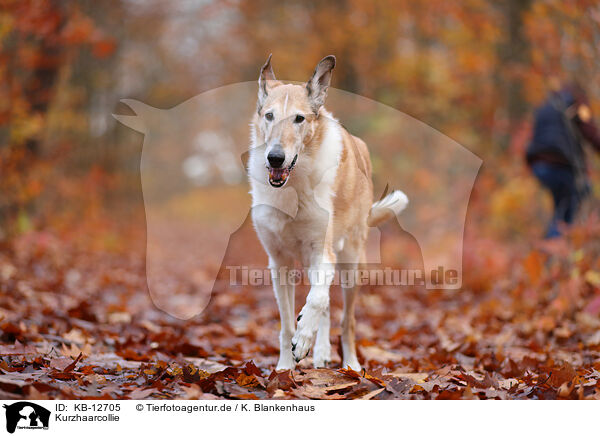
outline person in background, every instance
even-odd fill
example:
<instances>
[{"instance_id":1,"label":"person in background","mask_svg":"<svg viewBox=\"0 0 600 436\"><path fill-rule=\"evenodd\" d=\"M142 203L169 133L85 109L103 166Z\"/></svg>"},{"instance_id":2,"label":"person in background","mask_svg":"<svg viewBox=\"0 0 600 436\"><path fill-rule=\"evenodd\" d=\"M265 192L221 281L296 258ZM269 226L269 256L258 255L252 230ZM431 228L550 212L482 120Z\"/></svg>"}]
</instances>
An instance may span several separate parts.
<instances>
[{"instance_id":1,"label":"person in background","mask_svg":"<svg viewBox=\"0 0 600 436\"><path fill-rule=\"evenodd\" d=\"M551 192L554 206L553 216L546 233L546 238L554 238L561 235L561 227L572 223L583 200L590 193L583 139L600 152L600 135L593 121L586 97L580 86L572 84L561 87L557 79L552 79L550 85L551 91L543 104L536 110L532 140L526 152L527 161L533 173L545 188Z\"/></svg>"}]
</instances>

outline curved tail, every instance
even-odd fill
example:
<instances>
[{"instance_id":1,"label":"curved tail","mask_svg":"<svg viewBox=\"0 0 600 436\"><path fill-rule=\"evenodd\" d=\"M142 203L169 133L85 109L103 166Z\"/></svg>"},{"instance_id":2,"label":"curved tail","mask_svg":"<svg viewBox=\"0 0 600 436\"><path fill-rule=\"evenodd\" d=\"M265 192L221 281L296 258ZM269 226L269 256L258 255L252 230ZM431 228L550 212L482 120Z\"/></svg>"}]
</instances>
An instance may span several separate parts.
<instances>
[{"instance_id":1,"label":"curved tail","mask_svg":"<svg viewBox=\"0 0 600 436\"><path fill-rule=\"evenodd\" d=\"M371 208L367 221L367 222L370 227L374 227L401 213L407 206L409 202L408 198L405 193L399 190L395 190L380 200L374 203Z\"/></svg>"}]
</instances>

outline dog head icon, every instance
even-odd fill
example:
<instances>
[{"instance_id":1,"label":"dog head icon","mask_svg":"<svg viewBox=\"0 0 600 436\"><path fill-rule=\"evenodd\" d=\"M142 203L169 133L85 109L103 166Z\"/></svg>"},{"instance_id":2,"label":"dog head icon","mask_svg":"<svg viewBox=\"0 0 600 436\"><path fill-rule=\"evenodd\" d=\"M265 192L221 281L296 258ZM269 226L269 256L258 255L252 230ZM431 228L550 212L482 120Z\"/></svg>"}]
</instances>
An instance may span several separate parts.
<instances>
[{"instance_id":1,"label":"dog head icon","mask_svg":"<svg viewBox=\"0 0 600 436\"><path fill-rule=\"evenodd\" d=\"M51 412L43 407L31 402L23 401L8 405L4 405L6 418L6 428L8 433L14 433L17 427L48 428L50 416Z\"/></svg>"}]
</instances>

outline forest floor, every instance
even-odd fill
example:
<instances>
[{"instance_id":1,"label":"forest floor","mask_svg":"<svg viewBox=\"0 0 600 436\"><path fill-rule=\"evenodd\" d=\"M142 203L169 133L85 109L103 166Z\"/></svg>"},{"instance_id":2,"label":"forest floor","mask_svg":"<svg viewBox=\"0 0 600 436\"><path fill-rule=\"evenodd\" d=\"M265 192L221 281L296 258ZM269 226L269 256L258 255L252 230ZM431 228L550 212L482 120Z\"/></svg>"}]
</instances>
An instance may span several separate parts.
<instances>
[{"instance_id":1,"label":"forest floor","mask_svg":"<svg viewBox=\"0 0 600 436\"><path fill-rule=\"evenodd\" d=\"M591 221L573 230L567 239L553 245L532 244L529 249L472 237L465 244L465 278L463 291L426 291L418 288L368 287L362 290L357 307L357 330L359 357L364 369L360 373L340 368L339 343L341 306L338 288L332 290L332 331L333 361L329 369L312 369L310 358L303 360L295 371L273 371L277 361L279 317L272 290L267 287L223 289L214 293L204 313L184 322L155 308L146 285L143 250L128 251L80 247L48 232L31 232L4 244L0 253L0 397L4 399L217 399L555 399L600 399L600 244L600 222ZM299 311L306 293L297 291L296 306Z\"/></svg>"}]
</instances>

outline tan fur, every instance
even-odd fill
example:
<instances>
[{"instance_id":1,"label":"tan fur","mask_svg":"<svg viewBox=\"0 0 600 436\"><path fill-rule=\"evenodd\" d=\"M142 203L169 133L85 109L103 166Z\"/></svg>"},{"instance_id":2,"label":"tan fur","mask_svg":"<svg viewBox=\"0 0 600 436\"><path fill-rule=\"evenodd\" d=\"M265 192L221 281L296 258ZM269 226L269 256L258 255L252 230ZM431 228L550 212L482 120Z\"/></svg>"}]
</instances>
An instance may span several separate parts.
<instances>
[{"instance_id":1,"label":"tan fur","mask_svg":"<svg viewBox=\"0 0 600 436\"><path fill-rule=\"evenodd\" d=\"M294 367L293 360L303 359L314 344L314 366L326 365L330 358L329 331L329 288L331 281L323 283L311 281L311 289L298 319L298 325L294 334L293 286L280 283L280 267L291 267L296 259L311 271L328 273L338 264L354 270L365 258L365 247L368 231L368 221L377 222L399 209L390 206L390 202L379 202L382 206L374 209L369 152L365 143L345 130L323 106L335 61L335 57L329 56L320 62L306 85L284 84L276 80L268 59L261 71L257 109L252 121L252 145L248 167L254 206L252 216L257 233L268 255L281 317L280 354L278 369ZM357 359L354 338L354 311L357 287L344 287L344 310L342 325L343 366L358 370L360 366ZM283 148L285 159L281 168L291 168L283 187L269 186L269 151ZM297 213L293 217L287 211L292 200L297 200ZM297 116L303 116L303 120L295 121ZM274 206L264 209L264 204Z\"/></svg>"},{"instance_id":2,"label":"tan fur","mask_svg":"<svg viewBox=\"0 0 600 436\"><path fill-rule=\"evenodd\" d=\"M324 249L331 255L331 259L335 262L335 251L332 246L333 242L345 237L358 251L365 243L368 231L367 217L373 202L371 171L371 164L368 149L364 141L352 135L340 126L343 146L332 193L333 207L333 219L331 223L332 228L325 243ZM307 133L303 141L303 157L313 157L318 154L323 139L324 121L332 116L322 107L317 115L311 114L305 91L302 86L276 82L271 85L270 103L253 117L253 124L258 132L263 133L258 122L265 112L275 110L283 111L285 98L288 97L287 112L283 115L289 118L278 125L276 133L280 132L281 144L287 155L291 157L296 133L292 120L291 107L307 115L303 130ZM264 133L257 136L258 141L265 141Z\"/></svg>"},{"instance_id":3,"label":"tan fur","mask_svg":"<svg viewBox=\"0 0 600 436\"><path fill-rule=\"evenodd\" d=\"M357 242L366 240L367 230L367 219L373 200L370 157L368 149L364 141L352 135L341 126L343 149L337 172L333 195L334 212L332 240L327 241L327 249L330 250L332 241L347 235ZM280 131L281 143L287 156L291 154L297 132L294 127L293 117L297 112L306 115L306 120L300 133L306 133L303 139L304 151L308 157L315 157L322 144L324 125L322 121L330 116L324 108L319 109L319 115L311 114L304 87L292 84L283 84L278 81L270 81L269 98L270 102L259 112L254 115L252 123L257 131L257 141L265 142L265 136L260 127L260 120L267 111L280 111L287 120L279 123L276 129ZM283 111L287 95L287 111Z\"/></svg>"},{"instance_id":4,"label":"tan fur","mask_svg":"<svg viewBox=\"0 0 600 436\"><path fill-rule=\"evenodd\" d=\"M371 176L371 164L367 147L364 141L352 135L343 128L343 147L341 159L338 167L334 192L334 212L333 227L334 241L344 237L348 239L347 243L354 243L357 251L364 247L368 231L367 218L373 202L373 190Z\"/></svg>"}]
</instances>

